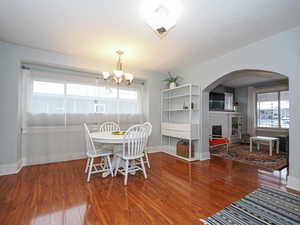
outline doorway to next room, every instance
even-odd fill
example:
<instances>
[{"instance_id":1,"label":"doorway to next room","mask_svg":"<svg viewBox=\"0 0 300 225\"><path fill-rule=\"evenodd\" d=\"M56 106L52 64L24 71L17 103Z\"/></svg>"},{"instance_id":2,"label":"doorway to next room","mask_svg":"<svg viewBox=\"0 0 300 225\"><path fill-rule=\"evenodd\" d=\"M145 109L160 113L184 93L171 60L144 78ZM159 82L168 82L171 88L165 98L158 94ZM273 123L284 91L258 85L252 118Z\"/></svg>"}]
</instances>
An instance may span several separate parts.
<instances>
[{"instance_id":1,"label":"doorway to next room","mask_svg":"<svg viewBox=\"0 0 300 225\"><path fill-rule=\"evenodd\" d=\"M209 93L208 129L209 133L209 149L211 157L219 157L244 163L270 171L281 170L288 167L289 145L289 123L290 119L289 112L289 86L287 77L277 73L265 71L251 70L242 70L233 72L224 76L210 85L207 89Z\"/></svg>"}]
</instances>

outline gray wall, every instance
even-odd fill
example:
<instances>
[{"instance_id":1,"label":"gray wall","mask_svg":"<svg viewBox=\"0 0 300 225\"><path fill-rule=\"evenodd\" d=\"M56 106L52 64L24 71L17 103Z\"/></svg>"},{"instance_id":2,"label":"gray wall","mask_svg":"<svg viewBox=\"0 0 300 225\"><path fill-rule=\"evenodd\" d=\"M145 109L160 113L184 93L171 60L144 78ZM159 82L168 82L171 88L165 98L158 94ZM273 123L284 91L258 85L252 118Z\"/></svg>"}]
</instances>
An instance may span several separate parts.
<instances>
[{"instance_id":1,"label":"gray wall","mask_svg":"<svg viewBox=\"0 0 300 225\"><path fill-rule=\"evenodd\" d=\"M85 60L77 57L60 54L55 52L51 52L0 42L0 100L1 104L0 113L0 141L1 145L0 150L0 165L14 164L21 160L20 127L20 121L21 117L20 108L20 99L21 73L20 68L21 62L32 62L49 65L74 68L96 72L113 70L114 65L102 65L98 62ZM146 80L146 87L148 95L146 100L148 103L147 112L146 113L149 120L153 125L153 134L150 140L150 145L160 145L160 90L163 86L164 75L149 71L130 70L134 74L138 77Z\"/></svg>"},{"instance_id":2,"label":"gray wall","mask_svg":"<svg viewBox=\"0 0 300 225\"><path fill-rule=\"evenodd\" d=\"M300 166L299 162L300 158L300 152L298 146L299 133L298 130L300 126L300 101L299 103L300 95L300 38L300 27L296 27L296 28L286 31L260 41L254 43L242 48L235 50L227 54L199 64L196 63L182 68L177 68L174 72L184 75L185 80L195 84L199 84L203 90L211 84L225 75L237 70L252 69L270 71L276 72L288 76L289 78L290 101L291 107L290 111L291 115L290 138L290 172L288 180L288 186L300 190ZM204 144L208 140L204 138L202 140L202 146L206 146L199 151L203 152L208 151L207 145ZM202 123L206 125L205 121L206 117L204 117ZM202 102L204 98L208 99L205 93ZM202 127L202 130L205 131L206 127Z\"/></svg>"}]
</instances>

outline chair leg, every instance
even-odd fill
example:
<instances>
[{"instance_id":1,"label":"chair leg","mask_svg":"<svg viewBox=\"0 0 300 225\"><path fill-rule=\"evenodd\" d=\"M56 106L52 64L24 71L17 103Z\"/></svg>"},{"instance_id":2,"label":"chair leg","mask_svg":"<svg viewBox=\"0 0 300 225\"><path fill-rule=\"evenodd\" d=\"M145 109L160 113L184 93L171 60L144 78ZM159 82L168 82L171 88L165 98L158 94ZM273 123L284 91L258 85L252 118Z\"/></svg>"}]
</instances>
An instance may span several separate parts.
<instances>
[{"instance_id":1,"label":"chair leg","mask_svg":"<svg viewBox=\"0 0 300 225\"><path fill-rule=\"evenodd\" d=\"M90 161L89 169L88 174L87 180L89 183L90 179L90 178L92 170L94 159L95 158L91 158Z\"/></svg>"},{"instance_id":2,"label":"chair leg","mask_svg":"<svg viewBox=\"0 0 300 225\"><path fill-rule=\"evenodd\" d=\"M108 161L107 157L104 157L103 163L104 165L104 169L107 169L109 167L108 162Z\"/></svg>"},{"instance_id":3,"label":"chair leg","mask_svg":"<svg viewBox=\"0 0 300 225\"><path fill-rule=\"evenodd\" d=\"M143 159L143 157L141 157L141 163L143 171L143 173L146 180L147 178L147 176L145 167Z\"/></svg>"},{"instance_id":4,"label":"chair leg","mask_svg":"<svg viewBox=\"0 0 300 225\"><path fill-rule=\"evenodd\" d=\"M145 156L148 168L150 168L149 157L148 159L148 154L149 153L145 152Z\"/></svg>"},{"instance_id":5,"label":"chair leg","mask_svg":"<svg viewBox=\"0 0 300 225\"><path fill-rule=\"evenodd\" d=\"M125 173L124 184L127 185L128 175L128 174L129 160L126 160L125 167Z\"/></svg>"},{"instance_id":6,"label":"chair leg","mask_svg":"<svg viewBox=\"0 0 300 225\"><path fill-rule=\"evenodd\" d=\"M116 165L115 172L114 176L116 176L119 169L120 160L121 160L118 156L116 160Z\"/></svg>"},{"instance_id":7,"label":"chair leg","mask_svg":"<svg viewBox=\"0 0 300 225\"><path fill-rule=\"evenodd\" d=\"M112 177L114 176L114 175L111 162L110 156L107 156L107 160L109 169Z\"/></svg>"},{"instance_id":8,"label":"chair leg","mask_svg":"<svg viewBox=\"0 0 300 225\"><path fill-rule=\"evenodd\" d=\"M85 173L89 172L88 171L90 159L88 156L85 169Z\"/></svg>"}]
</instances>

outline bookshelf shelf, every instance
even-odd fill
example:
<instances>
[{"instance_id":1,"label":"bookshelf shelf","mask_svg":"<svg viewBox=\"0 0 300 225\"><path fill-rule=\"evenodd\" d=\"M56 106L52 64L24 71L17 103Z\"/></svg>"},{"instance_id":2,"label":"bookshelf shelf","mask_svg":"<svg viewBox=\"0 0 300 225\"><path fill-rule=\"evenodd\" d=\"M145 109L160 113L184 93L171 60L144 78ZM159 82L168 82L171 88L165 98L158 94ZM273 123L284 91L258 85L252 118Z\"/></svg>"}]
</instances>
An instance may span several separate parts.
<instances>
[{"instance_id":1,"label":"bookshelf shelf","mask_svg":"<svg viewBox=\"0 0 300 225\"><path fill-rule=\"evenodd\" d=\"M185 84L172 89L166 89L162 90L161 95L161 106L162 110L161 115L161 121L162 145L168 150L164 151L169 154L188 161L193 161L198 159L199 155L196 150L193 146L195 141L199 140L200 134L200 90L199 86L190 84ZM188 157L177 155L176 150L176 145L179 140L185 140L189 142L188 151ZM194 154L192 154L192 149L194 149Z\"/></svg>"}]
</instances>

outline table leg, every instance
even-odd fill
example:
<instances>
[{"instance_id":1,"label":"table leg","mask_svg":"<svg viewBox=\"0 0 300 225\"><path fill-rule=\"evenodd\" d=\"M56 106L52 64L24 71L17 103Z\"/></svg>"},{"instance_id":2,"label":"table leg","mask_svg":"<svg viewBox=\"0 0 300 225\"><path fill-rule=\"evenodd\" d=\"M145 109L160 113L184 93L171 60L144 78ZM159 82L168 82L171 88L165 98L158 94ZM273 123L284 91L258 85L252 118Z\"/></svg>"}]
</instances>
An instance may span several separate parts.
<instances>
[{"instance_id":1,"label":"table leg","mask_svg":"<svg viewBox=\"0 0 300 225\"><path fill-rule=\"evenodd\" d=\"M252 151L252 144L253 146L252 141L253 141L251 137L250 138L250 154Z\"/></svg>"},{"instance_id":2,"label":"table leg","mask_svg":"<svg viewBox=\"0 0 300 225\"><path fill-rule=\"evenodd\" d=\"M277 140L276 147L276 153L279 154L279 140Z\"/></svg>"},{"instance_id":3,"label":"table leg","mask_svg":"<svg viewBox=\"0 0 300 225\"><path fill-rule=\"evenodd\" d=\"M272 156L273 145L273 141L271 139L269 142L269 155Z\"/></svg>"},{"instance_id":4,"label":"table leg","mask_svg":"<svg viewBox=\"0 0 300 225\"><path fill-rule=\"evenodd\" d=\"M122 145L120 144L115 144L114 146L113 153L114 153L113 157L111 161L113 172L116 169L118 157L116 157L116 153L122 151ZM119 164L119 167L121 167L125 168L125 161L123 160L121 160ZM109 174L110 176L110 172L108 170L107 172L103 172L102 175L103 178L108 176ZM130 166L135 167L136 163L134 160L132 161L131 162ZM133 171L135 172L133 172L129 173L133 175L137 172Z\"/></svg>"},{"instance_id":5,"label":"table leg","mask_svg":"<svg viewBox=\"0 0 300 225\"><path fill-rule=\"evenodd\" d=\"M260 142L258 140L257 144L257 148L259 152L260 150Z\"/></svg>"},{"instance_id":6,"label":"table leg","mask_svg":"<svg viewBox=\"0 0 300 225\"><path fill-rule=\"evenodd\" d=\"M113 157L111 160L111 161L112 168L113 172L116 167L117 162L117 158L114 154ZM105 171L107 172L103 172L102 175L103 178L108 177L106 176L110 175L110 171Z\"/></svg>"},{"instance_id":7,"label":"table leg","mask_svg":"<svg viewBox=\"0 0 300 225\"><path fill-rule=\"evenodd\" d=\"M116 144L115 146L114 144L113 152L114 154L112 160L111 159L112 168L113 172L116 168L117 160L117 158L115 154L118 152L122 151L122 145L120 144ZM110 176L110 172L108 170L107 172L103 172L102 175L103 178L108 176L109 174ZM120 163L120 167L123 167L124 163L123 161L122 163L123 159Z\"/></svg>"}]
</instances>

